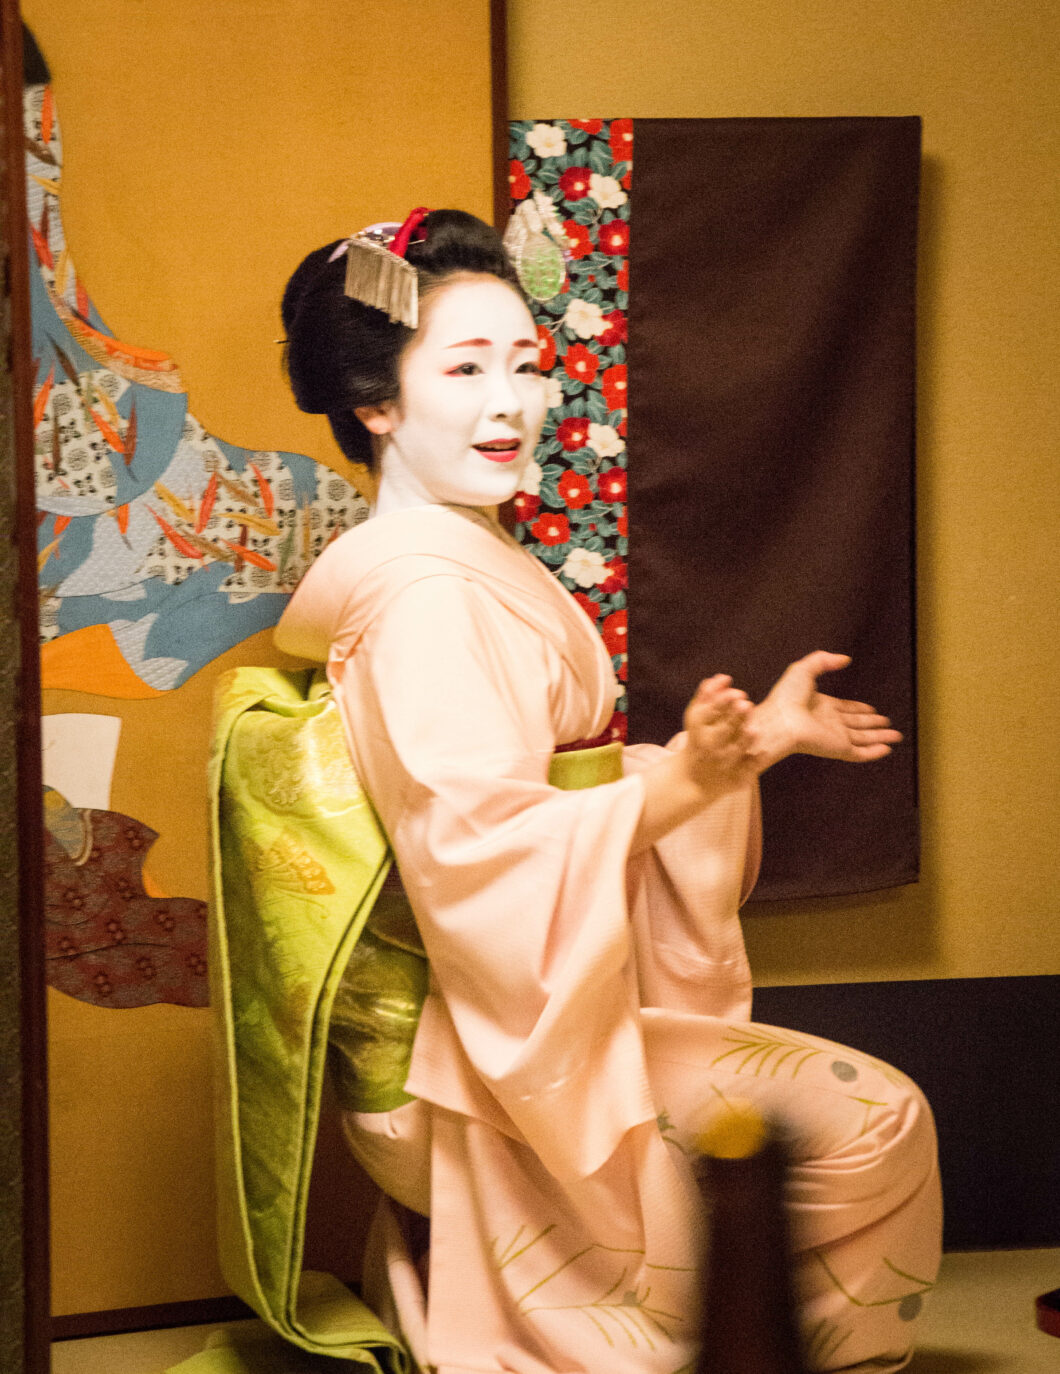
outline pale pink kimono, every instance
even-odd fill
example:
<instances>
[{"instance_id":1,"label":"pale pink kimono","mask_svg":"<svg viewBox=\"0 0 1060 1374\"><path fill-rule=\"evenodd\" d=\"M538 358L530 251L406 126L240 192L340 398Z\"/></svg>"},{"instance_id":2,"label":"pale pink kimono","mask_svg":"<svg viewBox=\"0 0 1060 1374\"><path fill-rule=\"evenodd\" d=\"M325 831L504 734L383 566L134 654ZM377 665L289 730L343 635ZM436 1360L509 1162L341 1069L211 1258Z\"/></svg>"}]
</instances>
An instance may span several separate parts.
<instances>
[{"instance_id":1,"label":"pale pink kimono","mask_svg":"<svg viewBox=\"0 0 1060 1374\"><path fill-rule=\"evenodd\" d=\"M663 752L657 745L627 748L623 779L582 791L559 791L546 781L554 748L601 733L616 699L611 663L590 620L550 573L482 515L437 505L383 515L337 539L310 570L276 632L283 651L326 662L357 771L387 831L430 959L431 979L406 1088L416 1103L349 1123L353 1148L386 1192L431 1218L428 1297L407 1258L393 1216L385 1218L376 1260L388 1269L395 1315L419 1362L449 1372L676 1374L692 1362L696 1346L696 1268L706 1232L702 1204L687 1161L692 1137L707 1116L733 1098L754 1099L785 1122L796 1155L790 1187L799 1290L811 1358L818 1369L898 1369L909 1357L914 1321L937 1272L941 1210L931 1112L913 1083L890 1067L829 1042L749 1022L751 985L738 917L753 808L751 787L741 785L639 857L629 853L644 799L639 771Z\"/></svg>"}]
</instances>

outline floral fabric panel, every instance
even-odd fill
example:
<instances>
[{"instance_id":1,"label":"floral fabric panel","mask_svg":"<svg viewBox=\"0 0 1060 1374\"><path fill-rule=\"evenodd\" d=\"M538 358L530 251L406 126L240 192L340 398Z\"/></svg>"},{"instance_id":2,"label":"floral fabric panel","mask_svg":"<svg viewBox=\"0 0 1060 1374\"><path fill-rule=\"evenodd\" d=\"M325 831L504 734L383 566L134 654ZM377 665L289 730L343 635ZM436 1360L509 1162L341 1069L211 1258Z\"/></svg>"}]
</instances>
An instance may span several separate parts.
<instances>
[{"instance_id":1,"label":"floral fabric panel","mask_svg":"<svg viewBox=\"0 0 1060 1374\"><path fill-rule=\"evenodd\" d=\"M62 146L51 85L29 85L23 91L31 297L41 634L44 686L49 684L49 647L63 635L96 627L109 632L128 671L126 682L100 675L95 653L82 653L74 680L61 685L129 697L173 689L234 644L275 623L302 573L331 537L367 517L367 503L343 478L301 454L241 449L209 434L189 412L177 363L165 354L116 340L97 313L74 266L61 219Z\"/></svg>"},{"instance_id":2,"label":"floral fabric panel","mask_svg":"<svg viewBox=\"0 0 1060 1374\"><path fill-rule=\"evenodd\" d=\"M546 301L530 301L538 326L542 365L550 390L550 409L535 460L515 501L515 536L559 578L596 625L611 656L621 690L606 738L625 740L627 660L626 358L630 208L634 126L629 119L514 121L510 127L510 184L514 205L539 192L550 197L567 235L567 272L561 293Z\"/></svg>"}]
</instances>

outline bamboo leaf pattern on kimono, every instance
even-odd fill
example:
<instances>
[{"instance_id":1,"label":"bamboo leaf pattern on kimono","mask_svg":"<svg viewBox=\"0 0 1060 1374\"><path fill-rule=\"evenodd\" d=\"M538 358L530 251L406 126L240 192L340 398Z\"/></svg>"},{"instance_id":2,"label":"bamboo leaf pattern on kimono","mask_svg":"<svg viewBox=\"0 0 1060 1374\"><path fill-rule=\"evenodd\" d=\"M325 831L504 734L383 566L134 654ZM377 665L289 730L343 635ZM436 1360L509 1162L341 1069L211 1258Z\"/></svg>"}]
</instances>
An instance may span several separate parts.
<instances>
[{"instance_id":1,"label":"bamboo leaf pattern on kimono","mask_svg":"<svg viewBox=\"0 0 1060 1374\"><path fill-rule=\"evenodd\" d=\"M756 1025L744 1027L729 1027L729 1034L722 1037L723 1042L731 1044L732 1048L715 1057L711 1062L713 1068L737 1055L743 1055L738 1064L728 1066L732 1071L760 1076L768 1067L770 1077L776 1077L779 1070L787 1063L793 1080L805 1063L822 1053L821 1049L793 1033L768 1030L761 1026ZM787 1062L798 1055L793 1065Z\"/></svg>"},{"instance_id":2,"label":"bamboo leaf pattern on kimono","mask_svg":"<svg viewBox=\"0 0 1060 1374\"><path fill-rule=\"evenodd\" d=\"M690 1273L685 1267L645 1264L643 1250L592 1243L577 1250L513 1298L523 1315L569 1312L579 1313L593 1326L609 1348L616 1348L616 1338L623 1340L635 1349L656 1350L659 1336L672 1343L675 1339L674 1329L685 1324L685 1317L651 1304L652 1284L636 1279L642 1271ZM617 1271L603 1281L598 1297L590 1301L569 1303L541 1301L546 1289L587 1256L597 1262L608 1256L616 1256ZM523 1243L525 1227L521 1226L501 1249L499 1237L493 1240L494 1261L499 1272L528 1253L557 1227L551 1224Z\"/></svg>"},{"instance_id":3,"label":"bamboo leaf pattern on kimono","mask_svg":"<svg viewBox=\"0 0 1060 1374\"><path fill-rule=\"evenodd\" d=\"M935 1287L935 1283L915 1276L901 1269L886 1257L882 1257L882 1265L894 1276L913 1286L893 1295L876 1299L859 1298L850 1292L829 1264L820 1250L809 1252L823 1269L832 1284L852 1306L860 1308L873 1308L897 1306L900 1320L912 1321L920 1312L924 1295Z\"/></svg>"}]
</instances>

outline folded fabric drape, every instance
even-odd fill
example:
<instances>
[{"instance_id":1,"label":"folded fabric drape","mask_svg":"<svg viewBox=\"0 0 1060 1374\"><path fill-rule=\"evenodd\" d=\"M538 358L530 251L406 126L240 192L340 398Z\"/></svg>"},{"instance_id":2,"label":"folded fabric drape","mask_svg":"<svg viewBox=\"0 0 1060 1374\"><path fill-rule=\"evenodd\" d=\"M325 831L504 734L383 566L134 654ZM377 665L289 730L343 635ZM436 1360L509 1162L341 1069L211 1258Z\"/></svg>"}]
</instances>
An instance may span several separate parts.
<instances>
[{"instance_id":1,"label":"folded fabric drape","mask_svg":"<svg viewBox=\"0 0 1060 1374\"><path fill-rule=\"evenodd\" d=\"M307 1351L355 1361L383 1374L406 1374L411 1362L402 1344L357 1297L340 1285L301 1284L305 1217L332 1007L340 981L391 864L388 842L350 764L339 718L323 672L287 673L273 668L242 668L220 679L209 778L211 867L211 998L215 1014L218 1227L221 1267L228 1283L281 1337Z\"/></svg>"},{"instance_id":2,"label":"folded fabric drape","mask_svg":"<svg viewBox=\"0 0 1060 1374\"><path fill-rule=\"evenodd\" d=\"M236 669L219 679L209 776L211 868L211 997L215 1018L218 1227L222 1270L229 1284L278 1335L306 1351L356 1361L384 1374L406 1374L412 1363L402 1343L365 1304L330 1276L302 1272L307 1195L319 1117L322 1082L329 1056L340 1102L351 1111L385 1111L411 1100L403 1089L427 981L427 964L407 899L384 881L393 861L388 841L350 762L341 722L324 672L255 667ZM564 791L614 781L622 776L622 746L618 744L555 754L548 781ZM197 1356L181 1370L196 1374L256 1367L257 1356L226 1346Z\"/></svg>"}]
</instances>

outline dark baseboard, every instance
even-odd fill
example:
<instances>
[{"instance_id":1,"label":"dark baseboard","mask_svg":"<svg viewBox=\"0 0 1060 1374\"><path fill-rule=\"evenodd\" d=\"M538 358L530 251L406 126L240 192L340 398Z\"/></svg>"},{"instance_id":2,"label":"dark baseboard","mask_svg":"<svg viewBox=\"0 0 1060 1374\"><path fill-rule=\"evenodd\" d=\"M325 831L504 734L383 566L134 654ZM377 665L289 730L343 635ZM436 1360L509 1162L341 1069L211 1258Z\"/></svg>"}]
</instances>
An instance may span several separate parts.
<instances>
[{"instance_id":1,"label":"dark baseboard","mask_svg":"<svg viewBox=\"0 0 1060 1374\"><path fill-rule=\"evenodd\" d=\"M820 1035L879 1057L910 1075L921 1087L934 1108L938 1130L946 1212L945 1243L948 1250L1060 1246L1060 975L889 982L762 988L756 991L753 1016L759 1021Z\"/></svg>"},{"instance_id":2,"label":"dark baseboard","mask_svg":"<svg viewBox=\"0 0 1060 1374\"><path fill-rule=\"evenodd\" d=\"M53 1317L51 1324L52 1340L56 1341L139 1331L233 1321L257 1316L250 1307L234 1296L211 1298Z\"/></svg>"}]
</instances>

